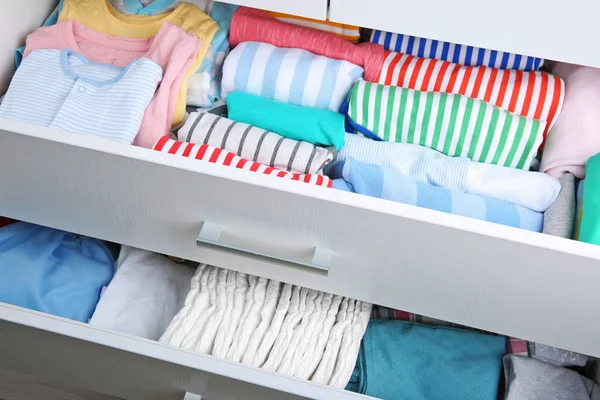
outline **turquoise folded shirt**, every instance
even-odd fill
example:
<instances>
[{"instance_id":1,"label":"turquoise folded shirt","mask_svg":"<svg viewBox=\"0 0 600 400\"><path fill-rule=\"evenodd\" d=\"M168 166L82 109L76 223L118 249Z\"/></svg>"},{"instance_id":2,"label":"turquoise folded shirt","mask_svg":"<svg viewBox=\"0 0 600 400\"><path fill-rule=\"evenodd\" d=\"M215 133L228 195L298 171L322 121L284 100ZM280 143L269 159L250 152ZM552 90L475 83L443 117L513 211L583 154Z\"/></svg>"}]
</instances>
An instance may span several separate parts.
<instances>
[{"instance_id":1,"label":"turquoise folded shirt","mask_svg":"<svg viewBox=\"0 0 600 400\"><path fill-rule=\"evenodd\" d=\"M319 146L333 146L338 150L345 145L345 121L343 115L329 110L306 107L283 103L242 92L232 92L227 98L229 118L233 120L262 128L290 139L309 142Z\"/></svg>"},{"instance_id":2,"label":"turquoise folded shirt","mask_svg":"<svg viewBox=\"0 0 600 400\"><path fill-rule=\"evenodd\" d=\"M387 400L448 400L452 399L469 400L496 400L506 338L459 329L444 327L431 327L404 321L371 320L362 342L358 360L350 382L345 389Z\"/></svg>"}]
</instances>

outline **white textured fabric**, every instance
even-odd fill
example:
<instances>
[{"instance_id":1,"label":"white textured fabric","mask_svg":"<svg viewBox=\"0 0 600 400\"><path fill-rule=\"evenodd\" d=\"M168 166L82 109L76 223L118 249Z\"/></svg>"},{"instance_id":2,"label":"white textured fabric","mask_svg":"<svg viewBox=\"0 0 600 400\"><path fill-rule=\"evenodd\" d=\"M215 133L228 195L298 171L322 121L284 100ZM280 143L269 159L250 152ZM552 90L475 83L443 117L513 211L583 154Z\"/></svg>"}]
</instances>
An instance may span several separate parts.
<instances>
[{"instance_id":1,"label":"white textured fabric","mask_svg":"<svg viewBox=\"0 0 600 400\"><path fill-rule=\"evenodd\" d=\"M217 285L219 269L220 268L212 267L208 275L207 289L208 297L208 307L205 308L204 311L195 318L190 318L192 322L192 326L181 342L181 347L191 350L195 348L198 341L209 319L216 310Z\"/></svg>"},{"instance_id":2,"label":"white textured fabric","mask_svg":"<svg viewBox=\"0 0 600 400\"><path fill-rule=\"evenodd\" d=\"M235 284L233 293L228 292L227 308L222 322L217 333L213 351L213 355L222 358L226 358L241 318L242 313L245 307L246 299L246 294L249 288L248 275L243 273L235 273Z\"/></svg>"},{"instance_id":3,"label":"white textured fabric","mask_svg":"<svg viewBox=\"0 0 600 400\"><path fill-rule=\"evenodd\" d=\"M216 293L216 300L215 309L211 316L207 320L206 325L195 347L195 351L205 354L211 354L212 352L216 334L220 325L221 325L227 305L227 295L226 288L228 281L228 275L234 272L223 269L219 269L218 274Z\"/></svg>"},{"instance_id":4,"label":"white textured fabric","mask_svg":"<svg viewBox=\"0 0 600 400\"><path fill-rule=\"evenodd\" d=\"M178 311L183 306L186 295L190 290L194 270L186 265L174 263L165 256L126 246L122 246L116 265L116 273L101 298L89 323L94 326L105 329L110 329L153 340L158 340Z\"/></svg>"}]
</instances>

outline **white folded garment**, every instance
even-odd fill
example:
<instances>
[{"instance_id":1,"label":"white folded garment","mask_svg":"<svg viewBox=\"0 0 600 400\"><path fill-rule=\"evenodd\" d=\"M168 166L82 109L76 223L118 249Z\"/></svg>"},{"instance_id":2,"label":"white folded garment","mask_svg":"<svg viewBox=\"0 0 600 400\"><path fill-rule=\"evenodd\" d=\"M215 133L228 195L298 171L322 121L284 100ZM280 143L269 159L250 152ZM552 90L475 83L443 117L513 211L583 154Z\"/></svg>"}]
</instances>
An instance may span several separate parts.
<instances>
[{"instance_id":1,"label":"white folded garment","mask_svg":"<svg viewBox=\"0 0 600 400\"><path fill-rule=\"evenodd\" d=\"M233 339L241 318L242 313L245 307L246 297L249 287L248 274L235 272L235 286L233 294L228 293L227 302L227 308L222 322L217 333L213 350L213 355L222 358L226 358L232 343Z\"/></svg>"},{"instance_id":2,"label":"white folded garment","mask_svg":"<svg viewBox=\"0 0 600 400\"><path fill-rule=\"evenodd\" d=\"M134 248L123 246L116 264L116 272L112 280L102 295L89 324L104 329L109 329L157 341L177 312L183 305L187 294L190 290L190 281L195 273L193 269L186 265L174 263L165 256Z\"/></svg>"},{"instance_id":3,"label":"white folded garment","mask_svg":"<svg viewBox=\"0 0 600 400\"><path fill-rule=\"evenodd\" d=\"M218 277L216 293L216 302L214 311L207 321L203 331L195 346L194 350L200 353L207 354L212 354L213 346L215 341L215 337L223 319L227 305L227 286L229 282L235 284L233 277L234 272L223 269L220 269L218 273Z\"/></svg>"}]
</instances>

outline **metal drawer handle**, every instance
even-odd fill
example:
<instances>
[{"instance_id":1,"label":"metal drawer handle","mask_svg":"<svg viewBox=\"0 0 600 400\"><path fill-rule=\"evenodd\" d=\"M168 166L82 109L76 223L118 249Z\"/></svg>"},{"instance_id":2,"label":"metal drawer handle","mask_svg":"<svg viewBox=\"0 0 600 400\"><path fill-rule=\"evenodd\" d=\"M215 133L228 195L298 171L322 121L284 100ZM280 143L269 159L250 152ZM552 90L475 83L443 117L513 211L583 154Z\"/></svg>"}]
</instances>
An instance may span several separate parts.
<instances>
[{"instance_id":1,"label":"metal drawer handle","mask_svg":"<svg viewBox=\"0 0 600 400\"><path fill-rule=\"evenodd\" d=\"M191 392L186 392L184 396L183 400L201 400L202 398L202 396L197 394L189 393Z\"/></svg>"},{"instance_id":2,"label":"metal drawer handle","mask_svg":"<svg viewBox=\"0 0 600 400\"><path fill-rule=\"evenodd\" d=\"M329 271L333 262L334 254L333 250L321 247L315 247L313 253L311 262L289 259L284 257L263 253L249 249L239 247L226 244L219 241L223 229L222 225L205 221L197 238L197 242L204 243L224 248L247 253L263 257L303 266L325 271Z\"/></svg>"}]
</instances>

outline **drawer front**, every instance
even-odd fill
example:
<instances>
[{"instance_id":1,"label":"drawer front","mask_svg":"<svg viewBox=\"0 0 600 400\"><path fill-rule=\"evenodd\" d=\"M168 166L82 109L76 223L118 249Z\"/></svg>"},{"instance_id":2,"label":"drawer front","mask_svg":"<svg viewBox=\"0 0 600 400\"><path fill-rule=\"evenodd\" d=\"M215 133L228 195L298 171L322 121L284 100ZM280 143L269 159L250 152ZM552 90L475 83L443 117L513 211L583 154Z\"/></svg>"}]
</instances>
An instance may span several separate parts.
<instances>
[{"instance_id":1,"label":"drawer front","mask_svg":"<svg viewBox=\"0 0 600 400\"><path fill-rule=\"evenodd\" d=\"M312 0L292 1L270 0L220 0L226 3L236 4L250 7L296 15L316 19L323 20L326 18L328 5L326 0Z\"/></svg>"},{"instance_id":2,"label":"drawer front","mask_svg":"<svg viewBox=\"0 0 600 400\"><path fill-rule=\"evenodd\" d=\"M476 0L459 0L455 1L435 0L426 1L404 0L372 0L368 2L361 0L330 0L330 17L332 21L345 23L433 39L561 61L598 67L600 66L600 53L592 50L600 39L600 25L596 23L597 2L590 0L575 0L568 2L553 0L541 2L535 1L508 0L500 2L483 2Z\"/></svg>"},{"instance_id":3,"label":"drawer front","mask_svg":"<svg viewBox=\"0 0 600 400\"><path fill-rule=\"evenodd\" d=\"M202 400L234 400L238 399L263 400L335 399L340 400L357 400L370 398L253 368L159 344L151 341L104 331L82 324L6 305L0 304L0 367L15 369L49 379L61 384L82 388L129 400L183 400L186 392L202 395Z\"/></svg>"},{"instance_id":4,"label":"drawer front","mask_svg":"<svg viewBox=\"0 0 600 400\"><path fill-rule=\"evenodd\" d=\"M0 214L6 216L286 282L391 307L593 355L600 355L600 323L590 318L600 307L597 284L600 279L600 247L381 200L269 177L142 149L119 145L92 138L6 121L0 123L0 181ZM334 256L329 271L277 260L276 257L304 261L315 247L333 250ZM204 221L223 227L223 245L250 250L246 252L196 242ZM568 318L569 324L560 323L559 318Z\"/></svg>"}]
</instances>

